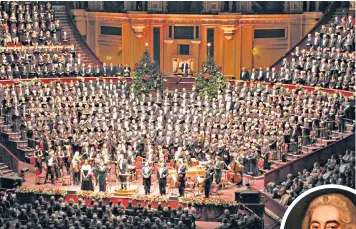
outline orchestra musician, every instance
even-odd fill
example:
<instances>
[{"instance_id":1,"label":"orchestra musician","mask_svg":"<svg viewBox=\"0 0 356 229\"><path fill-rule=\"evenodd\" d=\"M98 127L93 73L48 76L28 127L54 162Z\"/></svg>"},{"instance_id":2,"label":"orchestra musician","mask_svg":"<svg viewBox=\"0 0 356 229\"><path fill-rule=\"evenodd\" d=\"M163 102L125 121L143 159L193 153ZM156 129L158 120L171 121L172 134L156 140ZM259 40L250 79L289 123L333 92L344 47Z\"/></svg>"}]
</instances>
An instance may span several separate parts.
<instances>
[{"instance_id":1,"label":"orchestra musician","mask_svg":"<svg viewBox=\"0 0 356 229\"><path fill-rule=\"evenodd\" d=\"M214 169L208 166L206 167L206 171L204 179L205 184L204 188L205 194L205 198L209 198L211 188L213 180L214 170Z\"/></svg>"},{"instance_id":2,"label":"orchestra musician","mask_svg":"<svg viewBox=\"0 0 356 229\"><path fill-rule=\"evenodd\" d=\"M40 150L39 145L37 145L35 146L35 150L34 154L36 159L36 166L39 170L41 174L42 172L42 161L43 153L41 149Z\"/></svg>"},{"instance_id":3,"label":"orchestra musician","mask_svg":"<svg viewBox=\"0 0 356 229\"><path fill-rule=\"evenodd\" d=\"M73 174L74 185L79 185L80 181L80 169L79 171L80 158L79 151L76 151L71 161Z\"/></svg>"},{"instance_id":4,"label":"orchestra musician","mask_svg":"<svg viewBox=\"0 0 356 229\"><path fill-rule=\"evenodd\" d=\"M54 175L55 169L54 165L55 163L54 152L52 149L50 152L49 150L48 156L46 158L47 171L45 180L44 184L45 183L46 185L47 181L49 174L51 177L51 183L54 184Z\"/></svg>"},{"instance_id":5,"label":"orchestra musician","mask_svg":"<svg viewBox=\"0 0 356 229\"><path fill-rule=\"evenodd\" d=\"M143 183L146 196L147 195L151 194L150 193L151 181L151 177L153 173L152 169L149 165L149 162L146 161L145 163L145 167L142 169Z\"/></svg>"},{"instance_id":6,"label":"orchestra musician","mask_svg":"<svg viewBox=\"0 0 356 229\"><path fill-rule=\"evenodd\" d=\"M117 177L118 177L121 184L121 189L127 189L127 176L128 164L127 159L125 159L123 154L120 154L116 170L117 172Z\"/></svg>"},{"instance_id":7,"label":"orchestra musician","mask_svg":"<svg viewBox=\"0 0 356 229\"><path fill-rule=\"evenodd\" d=\"M228 168L233 175L232 178L232 183L234 183L239 186L242 186L243 184L243 170L242 165L243 161L242 161L241 157L238 156L237 153L233 153L233 159L229 165L228 164Z\"/></svg>"},{"instance_id":8,"label":"orchestra musician","mask_svg":"<svg viewBox=\"0 0 356 229\"><path fill-rule=\"evenodd\" d=\"M81 170L82 178L82 182L81 189L83 190L94 191L94 189L92 181L92 170L91 166L88 161L89 160L85 160L84 165L82 165Z\"/></svg>"},{"instance_id":9,"label":"orchestra musician","mask_svg":"<svg viewBox=\"0 0 356 229\"><path fill-rule=\"evenodd\" d=\"M57 146L57 151L55 153L55 169L56 179L58 179L62 176L61 172L64 165L64 152L62 150L61 146Z\"/></svg>"},{"instance_id":10,"label":"orchestra musician","mask_svg":"<svg viewBox=\"0 0 356 229\"><path fill-rule=\"evenodd\" d=\"M249 172L252 172L253 174L253 176L257 176L259 171L258 168L257 164L258 154L256 147L253 146L247 155L247 159L249 166Z\"/></svg>"},{"instance_id":11,"label":"orchestra musician","mask_svg":"<svg viewBox=\"0 0 356 229\"><path fill-rule=\"evenodd\" d=\"M222 171L224 167L225 162L220 160L220 156L216 156L215 169L215 180L216 184L219 184L221 180L222 176Z\"/></svg>"},{"instance_id":12,"label":"orchestra musician","mask_svg":"<svg viewBox=\"0 0 356 229\"><path fill-rule=\"evenodd\" d=\"M184 196L185 182L185 178L187 170L187 168L186 164L182 162L181 160L180 165L178 168L178 175L179 189L179 193L180 197L183 197Z\"/></svg>"},{"instance_id":13,"label":"orchestra musician","mask_svg":"<svg viewBox=\"0 0 356 229\"><path fill-rule=\"evenodd\" d=\"M159 185L160 195L166 195L166 191L167 177L169 173L168 174L168 169L163 162L160 162L160 167L157 174L159 182Z\"/></svg>"},{"instance_id":14,"label":"orchestra musician","mask_svg":"<svg viewBox=\"0 0 356 229\"><path fill-rule=\"evenodd\" d=\"M64 164L66 168L67 174L68 176L70 173L70 168L71 162L72 152L69 145L67 145L66 147L65 145L64 160Z\"/></svg>"}]
</instances>

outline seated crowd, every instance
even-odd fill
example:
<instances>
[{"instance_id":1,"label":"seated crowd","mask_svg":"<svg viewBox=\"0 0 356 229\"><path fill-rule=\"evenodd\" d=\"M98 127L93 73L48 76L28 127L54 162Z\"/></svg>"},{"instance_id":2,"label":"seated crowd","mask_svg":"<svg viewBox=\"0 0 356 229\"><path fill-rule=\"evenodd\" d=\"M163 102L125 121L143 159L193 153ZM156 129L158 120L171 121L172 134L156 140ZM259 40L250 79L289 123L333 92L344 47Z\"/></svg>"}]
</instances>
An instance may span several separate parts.
<instances>
[{"instance_id":1,"label":"seated crowd","mask_svg":"<svg viewBox=\"0 0 356 229\"><path fill-rule=\"evenodd\" d=\"M105 63L101 66L97 65L95 67L90 64L86 67L84 58L82 57L80 53L76 54L75 46L63 46L59 45L53 46L42 46L34 45L36 46L16 48L18 47L0 49L0 80L25 79L37 77L38 78L79 77L85 77L89 76L94 77L105 76L122 76L129 77L131 71L130 67L121 65L115 66L111 63L108 68Z\"/></svg>"},{"instance_id":2,"label":"seated crowd","mask_svg":"<svg viewBox=\"0 0 356 229\"><path fill-rule=\"evenodd\" d=\"M50 3L40 2L2 2L0 5L0 42L3 47L0 50L0 80L39 78L75 77L98 76L124 76L129 77L131 71L130 67L121 65L115 66L111 63L108 68L105 63L101 66L97 65L93 67L90 63L86 63L80 53L76 55L75 46L70 44L70 39L66 31L62 31L59 20L55 18L55 13Z\"/></svg>"},{"instance_id":3,"label":"seated crowd","mask_svg":"<svg viewBox=\"0 0 356 229\"><path fill-rule=\"evenodd\" d=\"M183 158L188 161L192 158L205 161L214 160L223 160L227 166L234 159L245 165L245 173L258 174L257 160L261 157L268 161L270 150L283 151L286 136L298 146L311 144L314 137L330 138L332 130L345 131L344 116L349 109L352 99L339 94L331 95L320 91L316 93L275 87L271 89L260 84L249 86L242 84L227 87L225 91L220 92L217 98L211 101L207 97L201 98L197 92L174 91L145 95L140 99L130 89L129 85L120 81L111 83L98 81L86 83L79 81L71 83L41 84L41 83L15 87L15 84L0 87L0 93L2 100L0 104L0 115L4 117L5 123L12 126L13 131L22 133L22 140L29 140L30 148L40 144L45 156L51 149L61 155L64 150L72 155L77 152L89 158L104 158L104 161L117 159L121 153L130 161L134 161L136 156L144 156L148 161L177 160Z\"/></svg>"},{"instance_id":4,"label":"seated crowd","mask_svg":"<svg viewBox=\"0 0 356 229\"><path fill-rule=\"evenodd\" d=\"M53 9L50 2L47 3L43 2L27 2L5 1L0 4L1 9L0 10L0 41L2 46L24 45L29 46L38 44L39 45L57 45L61 43L68 43L69 39L66 34L61 35L61 29L58 18L56 21Z\"/></svg>"},{"instance_id":5,"label":"seated crowd","mask_svg":"<svg viewBox=\"0 0 356 229\"><path fill-rule=\"evenodd\" d=\"M286 205L290 205L299 195L308 190L314 187L327 184L335 184L347 186L355 189L355 151L348 150L343 154L339 154L338 156L332 155L328 160L326 164L322 166L317 162L315 162L313 168L310 170L305 169L296 176L295 177L291 174L287 174L287 180L284 182L278 185L272 182L267 185L267 189L266 191L270 193L274 199L278 199L281 204Z\"/></svg>"},{"instance_id":6,"label":"seated crowd","mask_svg":"<svg viewBox=\"0 0 356 229\"><path fill-rule=\"evenodd\" d=\"M180 204L176 209L169 206L163 206L160 202L155 209L149 202L145 208L140 202L136 207L130 201L125 207L119 200L115 205L111 200L105 205L101 199L97 201L91 200L91 204L87 205L79 198L77 203L72 200L65 202L63 198L56 200L53 196L46 200L41 196L33 203L24 203L20 204L16 197L16 195L10 192L0 192L0 229L28 229L32 228L39 229L43 228L64 229L188 229L196 227L196 210L192 204L188 204L184 209ZM250 211L239 211L235 214L231 214L226 208L222 216L221 225L216 229L252 229L257 228L260 223L255 214Z\"/></svg>"},{"instance_id":7,"label":"seated crowd","mask_svg":"<svg viewBox=\"0 0 356 229\"><path fill-rule=\"evenodd\" d=\"M169 206L163 207L159 202L157 208L153 208L150 203L144 208L139 202L138 206L133 206L130 201L126 207L119 201L115 204L111 201L106 205L102 200L94 201L93 199L88 207L80 198L76 204L72 199L66 202L61 197L57 200L52 196L47 202L43 197L39 197L34 203L29 203L19 204L15 194L7 193L1 193L0 212L0 229L28 229L33 228L38 229L42 228L65 229L157 229L187 229L195 227L195 218L196 210L190 203L185 209L180 204L176 209Z\"/></svg>"},{"instance_id":8,"label":"seated crowd","mask_svg":"<svg viewBox=\"0 0 356 229\"><path fill-rule=\"evenodd\" d=\"M353 16L340 19L336 16L330 25L323 25L320 31L315 33L314 37L309 33L305 46L302 50L298 47L293 51L291 61L284 57L279 71L275 68L265 68L261 67L258 69L253 68L250 74L244 67L240 76L241 80L262 81L273 83L294 84L300 84L310 86L315 86L332 89L355 90L355 59L356 55L355 48L355 34L354 30L355 26Z\"/></svg>"}]
</instances>

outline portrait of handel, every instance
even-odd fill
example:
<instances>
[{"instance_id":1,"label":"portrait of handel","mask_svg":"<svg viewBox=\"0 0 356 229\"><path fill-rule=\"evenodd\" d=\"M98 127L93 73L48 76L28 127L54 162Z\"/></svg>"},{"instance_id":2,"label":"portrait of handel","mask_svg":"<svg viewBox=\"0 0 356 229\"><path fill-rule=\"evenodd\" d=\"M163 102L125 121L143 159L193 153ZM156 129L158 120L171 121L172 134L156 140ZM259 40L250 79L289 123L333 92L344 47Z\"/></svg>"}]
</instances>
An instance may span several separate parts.
<instances>
[{"instance_id":1,"label":"portrait of handel","mask_svg":"<svg viewBox=\"0 0 356 229\"><path fill-rule=\"evenodd\" d=\"M325 194L317 197L311 201L304 216L302 225L302 229L356 229L356 207L354 203L347 197L341 194L333 193L329 194Z\"/></svg>"}]
</instances>

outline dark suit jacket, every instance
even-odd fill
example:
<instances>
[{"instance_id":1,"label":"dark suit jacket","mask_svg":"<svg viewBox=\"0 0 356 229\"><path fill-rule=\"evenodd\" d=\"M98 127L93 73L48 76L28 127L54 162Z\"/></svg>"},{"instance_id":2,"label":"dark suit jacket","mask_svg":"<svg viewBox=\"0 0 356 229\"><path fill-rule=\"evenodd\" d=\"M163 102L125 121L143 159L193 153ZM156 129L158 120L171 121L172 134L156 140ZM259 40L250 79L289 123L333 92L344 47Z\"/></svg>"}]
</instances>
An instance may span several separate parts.
<instances>
[{"instance_id":1,"label":"dark suit jacket","mask_svg":"<svg viewBox=\"0 0 356 229\"><path fill-rule=\"evenodd\" d=\"M152 168L150 166L147 170L146 167L145 167L141 169L143 170L142 171L143 177L146 177L147 178L153 174Z\"/></svg>"},{"instance_id":2,"label":"dark suit jacket","mask_svg":"<svg viewBox=\"0 0 356 229\"><path fill-rule=\"evenodd\" d=\"M127 159L121 159L123 160L122 163L122 168L120 167L121 161L118 161L117 168L119 170L120 174L125 174L127 173L128 165Z\"/></svg>"},{"instance_id":3,"label":"dark suit jacket","mask_svg":"<svg viewBox=\"0 0 356 229\"><path fill-rule=\"evenodd\" d=\"M101 67L100 72L101 76L108 76L109 75L109 71L108 67L105 67L105 70L104 67Z\"/></svg>"},{"instance_id":4,"label":"dark suit jacket","mask_svg":"<svg viewBox=\"0 0 356 229\"><path fill-rule=\"evenodd\" d=\"M189 64L187 63L183 63L181 67L182 73L185 68L185 72L188 72L189 66Z\"/></svg>"},{"instance_id":5,"label":"dark suit jacket","mask_svg":"<svg viewBox=\"0 0 356 229\"><path fill-rule=\"evenodd\" d=\"M245 71L241 71L240 78L241 80L248 81L250 79L249 74L249 73L246 69Z\"/></svg>"},{"instance_id":6,"label":"dark suit jacket","mask_svg":"<svg viewBox=\"0 0 356 229\"><path fill-rule=\"evenodd\" d=\"M158 179L162 178L166 178L168 175L168 169L165 167L164 166L162 173L162 177L160 173L161 169L160 167L157 172L157 177Z\"/></svg>"}]
</instances>

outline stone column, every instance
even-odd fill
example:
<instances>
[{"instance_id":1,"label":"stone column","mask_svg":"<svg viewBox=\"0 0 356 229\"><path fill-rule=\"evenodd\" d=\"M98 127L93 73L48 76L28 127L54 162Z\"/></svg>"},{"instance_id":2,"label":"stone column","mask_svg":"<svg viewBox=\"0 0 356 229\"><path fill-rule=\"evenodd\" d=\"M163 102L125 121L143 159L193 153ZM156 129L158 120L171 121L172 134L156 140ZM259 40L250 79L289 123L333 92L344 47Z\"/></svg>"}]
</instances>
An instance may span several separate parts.
<instances>
[{"instance_id":1,"label":"stone column","mask_svg":"<svg viewBox=\"0 0 356 229\"><path fill-rule=\"evenodd\" d=\"M96 40L97 34L97 26L96 19L94 18L90 18L89 20L87 32L87 41L89 46L93 51L93 52L97 54L97 38Z\"/></svg>"},{"instance_id":2,"label":"stone column","mask_svg":"<svg viewBox=\"0 0 356 229\"><path fill-rule=\"evenodd\" d=\"M290 12L290 8L291 2L287 1L285 1L284 4L284 13L289 13Z\"/></svg>"},{"instance_id":3,"label":"stone column","mask_svg":"<svg viewBox=\"0 0 356 229\"><path fill-rule=\"evenodd\" d=\"M202 12L207 12L207 1L203 1L203 5Z\"/></svg>"},{"instance_id":4,"label":"stone column","mask_svg":"<svg viewBox=\"0 0 356 229\"><path fill-rule=\"evenodd\" d=\"M103 1L88 1L88 8L89 10L98 11L102 11L103 9Z\"/></svg>"},{"instance_id":5,"label":"stone column","mask_svg":"<svg viewBox=\"0 0 356 229\"><path fill-rule=\"evenodd\" d=\"M315 1L315 12L319 12L320 1L319 3L319 1ZM351 0L350 2L352 2Z\"/></svg>"},{"instance_id":6,"label":"stone column","mask_svg":"<svg viewBox=\"0 0 356 229\"><path fill-rule=\"evenodd\" d=\"M236 12L240 12L241 10L240 1L235 1L235 7L236 5L235 9L236 7Z\"/></svg>"},{"instance_id":7,"label":"stone column","mask_svg":"<svg viewBox=\"0 0 356 229\"><path fill-rule=\"evenodd\" d=\"M198 68L199 66L199 44L202 42L197 40L192 40L191 42L193 45L193 54L194 58L193 65L193 75L195 76L199 70Z\"/></svg>"},{"instance_id":8,"label":"stone column","mask_svg":"<svg viewBox=\"0 0 356 229\"><path fill-rule=\"evenodd\" d=\"M136 11L136 1L129 2L133 5L131 5L131 9L132 11Z\"/></svg>"},{"instance_id":9,"label":"stone column","mask_svg":"<svg viewBox=\"0 0 356 229\"><path fill-rule=\"evenodd\" d=\"M131 11L131 2L125 1L124 2L124 10L127 11Z\"/></svg>"},{"instance_id":10,"label":"stone column","mask_svg":"<svg viewBox=\"0 0 356 229\"><path fill-rule=\"evenodd\" d=\"M225 1L221 1L220 4L221 12L224 12L224 9Z\"/></svg>"},{"instance_id":11,"label":"stone column","mask_svg":"<svg viewBox=\"0 0 356 229\"><path fill-rule=\"evenodd\" d=\"M303 12L303 2L301 1L293 1L289 2L290 6L289 4L289 11L287 12L292 13L298 13Z\"/></svg>"},{"instance_id":12,"label":"stone column","mask_svg":"<svg viewBox=\"0 0 356 229\"><path fill-rule=\"evenodd\" d=\"M244 12L248 12L246 13L252 12L252 2L250 1L246 1L244 2L240 2L240 10Z\"/></svg>"},{"instance_id":13,"label":"stone column","mask_svg":"<svg viewBox=\"0 0 356 229\"><path fill-rule=\"evenodd\" d=\"M168 2L167 1L163 1L162 5L163 3L163 12L166 13L168 12Z\"/></svg>"},{"instance_id":14,"label":"stone column","mask_svg":"<svg viewBox=\"0 0 356 229\"><path fill-rule=\"evenodd\" d=\"M171 75L173 73L172 58L172 48L173 40L164 40L164 41L166 45L166 58L164 60L165 66L164 70L164 74Z\"/></svg>"},{"instance_id":15,"label":"stone column","mask_svg":"<svg viewBox=\"0 0 356 229\"><path fill-rule=\"evenodd\" d=\"M233 1L229 1L229 12L232 12L233 10Z\"/></svg>"}]
</instances>

